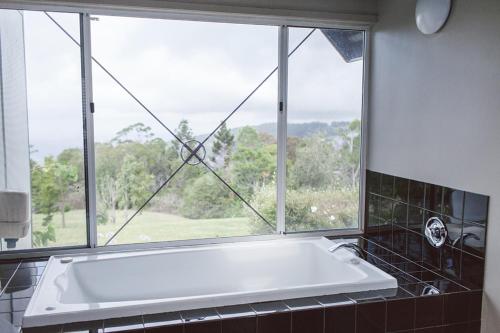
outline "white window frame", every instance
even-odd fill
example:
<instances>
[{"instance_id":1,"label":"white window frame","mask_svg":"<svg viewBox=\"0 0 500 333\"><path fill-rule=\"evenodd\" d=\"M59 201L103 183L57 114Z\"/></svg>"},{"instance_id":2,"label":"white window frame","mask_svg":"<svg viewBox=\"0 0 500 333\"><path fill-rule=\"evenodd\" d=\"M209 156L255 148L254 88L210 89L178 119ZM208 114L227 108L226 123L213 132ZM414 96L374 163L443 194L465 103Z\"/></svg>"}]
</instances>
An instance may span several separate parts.
<instances>
[{"instance_id":1,"label":"white window frame","mask_svg":"<svg viewBox=\"0 0 500 333\"><path fill-rule=\"evenodd\" d=\"M100 6L74 6L33 3L0 2L0 9L9 9L76 13L80 14L80 21L82 72L82 91L84 119L84 144L87 210L87 245L77 246L15 250L0 253L0 259L31 257L40 257L58 254L87 253L96 253L197 245L243 241L277 239L285 237L353 236L362 234L365 228L365 189L367 146L367 123L370 62L370 25L376 21L371 15L342 15L337 18L306 18L292 18L287 16L253 15L225 13L203 12L190 10L164 9L158 11L131 9L119 9ZM90 19L92 15L105 15L213 22L268 25L279 27L278 50L277 151L277 209L276 234L196 239L100 246L97 243L96 201L94 127L93 104L91 42ZM285 228L286 160L287 123L288 45L288 27L298 27L350 29L364 32L361 128L359 209L358 227L349 229L333 229L286 233ZM359 23L345 23L357 20Z\"/></svg>"}]
</instances>

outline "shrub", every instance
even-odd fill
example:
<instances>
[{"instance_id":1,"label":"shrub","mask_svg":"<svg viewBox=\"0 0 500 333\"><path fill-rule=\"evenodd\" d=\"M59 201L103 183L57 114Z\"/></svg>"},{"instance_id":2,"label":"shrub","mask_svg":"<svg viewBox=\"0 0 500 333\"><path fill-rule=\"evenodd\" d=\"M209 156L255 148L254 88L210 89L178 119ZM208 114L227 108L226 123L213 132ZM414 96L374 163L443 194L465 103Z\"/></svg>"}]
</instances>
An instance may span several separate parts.
<instances>
[{"instance_id":1,"label":"shrub","mask_svg":"<svg viewBox=\"0 0 500 333\"><path fill-rule=\"evenodd\" d=\"M288 190L286 194L286 201L285 210L287 231L300 231L330 229L338 229L356 227L358 219L358 213L359 197L357 191L334 190L325 190L315 191L307 189L300 189L296 190ZM275 187L271 185L262 188L257 191L252 202L253 207L267 219L271 221L276 221L276 210ZM257 232L263 232L263 222L257 217L252 217L253 225Z\"/></svg>"},{"instance_id":2,"label":"shrub","mask_svg":"<svg viewBox=\"0 0 500 333\"><path fill-rule=\"evenodd\" d=\"M205 174L197 179L189 186L184 191L181 213L186 217L194 219L213 218L223 218L241 216L241 204L239 199L235 197L230 190L211 174Z\"/></svg>"}]
</instances>

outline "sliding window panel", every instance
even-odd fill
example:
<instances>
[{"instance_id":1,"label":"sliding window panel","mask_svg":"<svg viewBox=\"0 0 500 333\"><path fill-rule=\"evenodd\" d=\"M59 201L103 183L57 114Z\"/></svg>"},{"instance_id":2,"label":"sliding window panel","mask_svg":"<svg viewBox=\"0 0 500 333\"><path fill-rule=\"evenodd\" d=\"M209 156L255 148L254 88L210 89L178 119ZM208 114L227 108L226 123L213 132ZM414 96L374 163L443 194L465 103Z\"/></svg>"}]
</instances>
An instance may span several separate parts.
<instances>
[{"instance_id":1,"label":"sliding window panel","mask_svg":"<svg viewBox=\"0 0 500 333\"><path fill-rule=\"evenodd\" d=\"M289 29L289 51L296 50L289 58L288 71L287 156L287 183L285 213L286 231L291 232L336 229L357 228L359 223L360 159L363 71L363 58L364 32L360 31L333 29L293 28Z\"/></svg>"},{"instance_id":2,"label":"sliding window panel","mask_svg":"<svg viewBox=\"0 0 500 333\"><path fill-rule=\"evenodd\" d=\"M0 10L1 109L2 155L0 201L1 207L8 207L0 212L0 234L2 250L86 245L87 239L83 139L82 96L80 41L80 23L79 14L52 13L11 10Z\"/></svg>"},{"instance_id":3,"label":"sliding window panel","mask_svg":"<svg viewBox=\"0 0 500 333\"><path fill-rule=\"evenodd\" d=\"M275 231L276 117L276 103L277 27L122 17L99 16L92 18L91 33L93 64L94 121L95 133L97 199L97 236L99 245L106 245L268 234Z\"/></svg>"}]
</instances>

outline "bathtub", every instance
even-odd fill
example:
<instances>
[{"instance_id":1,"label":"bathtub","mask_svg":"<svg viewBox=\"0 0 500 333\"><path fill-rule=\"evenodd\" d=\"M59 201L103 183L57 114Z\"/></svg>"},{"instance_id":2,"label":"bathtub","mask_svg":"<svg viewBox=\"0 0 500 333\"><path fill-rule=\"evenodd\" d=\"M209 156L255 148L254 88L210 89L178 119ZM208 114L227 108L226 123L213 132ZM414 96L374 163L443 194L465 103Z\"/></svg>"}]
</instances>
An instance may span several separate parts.
<instances>
[{"instance_id":1,"label":"bathtub","mask_svg":"<svg viewBox=\"0 0 500 333\"><path fill-rule=\"evenodd\" d=\"M297 238L183 247L155 250L85 255L77 255L70 257L55 256L51 257L27 308L23 320L23 327L32 327L91 320L239 304L371 290L397 288L397 283L394 278L367 262L359 259L347 249L340 249L331 254L328 249L336 242L322 237L309 238Z\"/></svg>"}]
</instances>

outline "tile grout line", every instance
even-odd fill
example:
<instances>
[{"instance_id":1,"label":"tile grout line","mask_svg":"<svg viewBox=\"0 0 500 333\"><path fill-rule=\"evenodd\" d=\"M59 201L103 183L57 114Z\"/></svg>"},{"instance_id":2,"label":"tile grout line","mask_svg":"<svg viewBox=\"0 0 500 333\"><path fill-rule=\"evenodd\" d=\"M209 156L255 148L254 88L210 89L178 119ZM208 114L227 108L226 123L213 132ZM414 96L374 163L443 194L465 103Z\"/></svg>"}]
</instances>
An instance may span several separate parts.
<instances>
[{"instance_id":1,"label":"tile grout line","mask_svg":"<svg viewBox=\"0 0 500 333\"><path fill-rule=\"evenodd\" d=\"M16 267L14 271L11 275L7 282L0 292L0 296L2 296L4 292L9 286L10 283L14 276L17 272L22 263L22 260L21 260Z\"/></svg>"},{"instance_id":2,"label":"tile grout line","mask_svg":"<svg viewBox=\"0 0 500 333\"><path fill-rule=\"evenodd\" d=\"M423 266L417 262L409 260L409 261L414 263L414 264L423 268L425 269L423 270L427 270L432 272L444 279L455 283L467 290L471 290L471 289L463 285L458 282L452 280L438 273L441 273L432 271L427 268ZM361 238L382 248L385 250L390 252L394 254L407 260L408 260L399 254L371 240L364 237L365 236L360 236Z\"/></svg>"}]
</instances>

